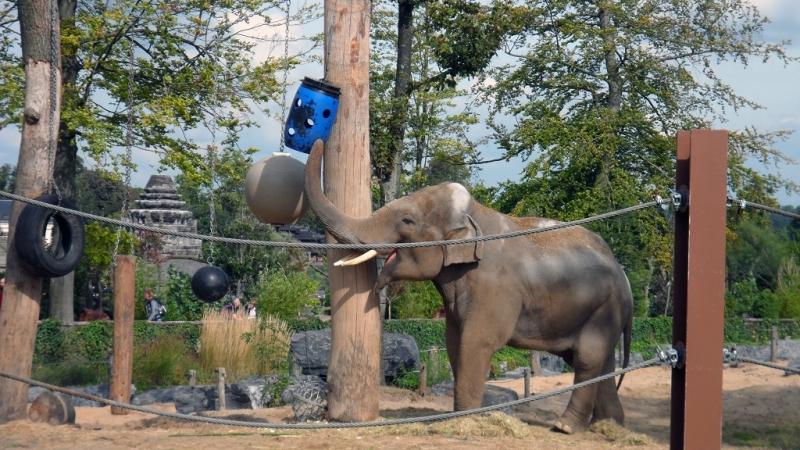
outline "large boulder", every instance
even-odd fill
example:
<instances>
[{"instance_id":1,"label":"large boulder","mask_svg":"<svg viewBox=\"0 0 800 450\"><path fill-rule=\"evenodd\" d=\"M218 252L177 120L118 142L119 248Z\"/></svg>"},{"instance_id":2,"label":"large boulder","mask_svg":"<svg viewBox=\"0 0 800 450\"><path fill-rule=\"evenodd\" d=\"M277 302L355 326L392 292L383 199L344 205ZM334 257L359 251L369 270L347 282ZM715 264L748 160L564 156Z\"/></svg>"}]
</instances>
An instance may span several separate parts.
<instances>
[{"instance_id":1,"label":"large boulder","mask_svg":"<svg viewBox=\"0 0 800 450\"><path fill-rule=\"evenodd\" d=\"M497 405L514 401L519 399L518 394L513 390L490 384L485 384L481 407ZM430 387L430 393L434 396L453 396L454 384L454 380L448 380ZM514 412L511 407L506 407L497 411L503 412L510 415Z\"/></svg>"},{"instance_id":2,"label":"large boulder","mask_svg":"<svg viewBox=\"0 0 800 450\"><path fill-rule=\"evenodd\" d=\"M290 355L295 375L315 375L325 379L327 375L330 361L331 341L331 329L296 332L292 337L290 351ZM382 364L386 381L391 382L409 372L416 371L419 366L419 351L416 343L412 336L396 333L383 333L382 340Z\"/></svg>"}]
</instances>

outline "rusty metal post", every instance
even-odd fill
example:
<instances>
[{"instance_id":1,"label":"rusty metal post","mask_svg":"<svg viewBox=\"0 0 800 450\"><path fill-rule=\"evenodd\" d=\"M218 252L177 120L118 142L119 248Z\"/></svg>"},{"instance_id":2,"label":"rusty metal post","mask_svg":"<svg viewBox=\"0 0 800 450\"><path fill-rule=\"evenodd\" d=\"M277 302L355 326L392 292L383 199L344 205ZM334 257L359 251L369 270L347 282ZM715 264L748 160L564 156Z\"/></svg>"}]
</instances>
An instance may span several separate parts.
<instances>
[{"instance_id":1,"label":"rusty metal post","mask_svg":"<svg viewBox=\"0 0 800 450\"><path fill-rule=\"evenodd\" d=\"M728 136L727 131L693 130L679 132L677 138L677 157L676 188L683 193L685 203L675 215L673 346L683 353L681 361L672 373L671 428L671 449L719 449L721 444L722 400L722 362L724 299L726 204L727 184L727 156Z\"/></svg>"}]
</instances>

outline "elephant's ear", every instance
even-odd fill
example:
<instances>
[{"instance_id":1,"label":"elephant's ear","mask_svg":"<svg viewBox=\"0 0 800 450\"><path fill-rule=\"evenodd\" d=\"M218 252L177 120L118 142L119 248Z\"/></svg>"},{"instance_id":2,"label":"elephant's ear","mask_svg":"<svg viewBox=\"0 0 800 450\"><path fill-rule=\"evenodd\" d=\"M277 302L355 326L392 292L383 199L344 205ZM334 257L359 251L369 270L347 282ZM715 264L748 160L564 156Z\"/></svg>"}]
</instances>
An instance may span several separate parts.
<instances>
[{"instance_id":1,"label":"elephant's ear","mask_svg":"<svg viewBox=\"0 0 800 450\"><path fill-rule=\"evenodd\" d=\"M461 263L470 263L478 261L482 258L483 246L483 242L479 241L472 243L449 245L443 246L444 256L444 266ZM446 236L446 240L452 240L478 237L483 235L481 229L471 216L465 214L464 226L454 230Z\"/></svg>"}]
</instances>

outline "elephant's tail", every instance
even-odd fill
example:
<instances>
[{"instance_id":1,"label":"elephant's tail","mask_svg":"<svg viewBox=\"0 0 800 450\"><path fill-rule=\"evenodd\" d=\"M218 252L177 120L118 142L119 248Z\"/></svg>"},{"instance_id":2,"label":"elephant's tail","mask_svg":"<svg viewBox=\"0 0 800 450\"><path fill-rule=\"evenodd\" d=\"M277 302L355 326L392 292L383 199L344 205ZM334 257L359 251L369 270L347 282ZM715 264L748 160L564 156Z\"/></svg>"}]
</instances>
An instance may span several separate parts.
<instances>
[{"instance_id":1,"label":"elephant's tail","mask_svg":"<svg viewBox=\"0 0 800 450\"><path fill-rule=\"evenodd\" d=\"M630 359L630 351L632 328L633 316L633 312L631 311L628 318L627 322L623 331L623 339L624 353L622 365L623 369L628 367ZM625 374L621 374L617 386L618 391L620 387Z\"/></svg>"}]
</instances>

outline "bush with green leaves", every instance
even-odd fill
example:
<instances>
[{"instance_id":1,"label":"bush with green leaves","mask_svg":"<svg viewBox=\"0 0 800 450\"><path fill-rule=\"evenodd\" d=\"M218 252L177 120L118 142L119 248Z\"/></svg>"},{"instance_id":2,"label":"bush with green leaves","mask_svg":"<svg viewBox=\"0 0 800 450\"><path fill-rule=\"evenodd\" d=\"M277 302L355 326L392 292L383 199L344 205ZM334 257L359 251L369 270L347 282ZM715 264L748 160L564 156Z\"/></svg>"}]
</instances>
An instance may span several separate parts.
<instances>
[{"instance_id":1,"label":"bush with green leaves","mask_svg":"<svg viewBox=\"0 0 800 450\"><path fill-rule=\"evenodd\" d=\"M770 289L760 288L754 278L749 278L733 284L725 293L725 317L738 317L744 314L757 318L779 318L782 304L781 298L772 294Z\"/></svg>"},{"instance_id":2,"label":"bush with green leaves","mask_svg":"<svg viewBox=\"0 0 800 450\"><path fill-rule=\"evenodd\" d=\"M318 288L318 283L305 272L295 271L285 271L278 269L267 271L258 282L257 311L261 314L269 314L285 320L296 318L304 305L311 304L312 295Z\"/></svg>"},{"instance_id":3,"label":"bush with green leaves","mask_svg":"<svg viewBox=\"0 0 800 450\"><path fill-rule=\"evenodd\" d=\"M443 304L442 298L436 289L433 283L429 281L419 282L402 281L398 283L394 283L388 288L392 291L388 294L393 298L391 305L392 317L398 319L426 318L431 318Z\"/></svg>"},{"instance_id":4,"label":"bush with green leaves","mask_svg":"<svg viewBox=\"0 0 800 450\"><path fill-rule=\"evenodd\" d=\"M176 269L172 265L168 269L168 276L166 289L163 298L159 298L168 310L162 320L167 321L202 321L204 309L207 307L219 307L220 302L207 304L195 296L191 287L191 277L187 274Z\"/></svg>"}]
</instances>

